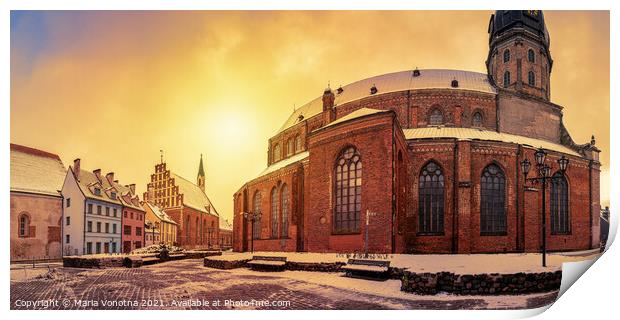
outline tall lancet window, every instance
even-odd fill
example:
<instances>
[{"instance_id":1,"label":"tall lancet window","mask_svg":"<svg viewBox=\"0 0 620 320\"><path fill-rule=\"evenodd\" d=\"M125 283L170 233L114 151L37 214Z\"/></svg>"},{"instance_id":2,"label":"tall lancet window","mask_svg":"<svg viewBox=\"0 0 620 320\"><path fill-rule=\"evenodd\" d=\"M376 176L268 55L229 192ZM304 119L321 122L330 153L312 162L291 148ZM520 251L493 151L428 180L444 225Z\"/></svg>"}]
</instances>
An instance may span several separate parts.
<instances>
[{"instance_id":1,"label":"tall lancet window","mask_svg":"<svg viewBox=\"0 0 620 320\"><path fill-rule=\"evenodd\" d=\"M481 234L502 234L506 233L506 185L506 181L505 176L501 168L494 164L491 164L484 169L481 177L480 221Z\"/></svg>"},{"instance_id":2,"label":"tall lancet window","mask_svg":"<svg viewBox=\"0 0 620 320\"><path fill-rule=\"evenodd\" d=\"M359 232L360 228L361 197L362 195L362 167L361 156L357 149L353 147L346 147L340 154L335 163L335 186L334 190L335 206L333 221L333 231L337 233L346 233Z\"/></svg>"},{"instance_id":3,"label":"tall lancet window","mask_svg":"<svg viewBox=\"0 0 620 320\"><path fill-rule=\"evenodd\" d=\"M568 198L568 184L566 178L559 172L554 175L555 179L551 183L551 199L550 203L551 217L551 230L552 234L565 234L570 233L571 229L570 228L569 203Z\"/></svg>"},{"instance_id":4,"label":"tall lancet window","mask_svg":"<svg viewBox=\"0 0 620 320\"><path fill-rule=\"evenodd\" d=\"M271 193L271 237L274 238L278 237L278 218L279 214L278 210L279 206L278 199L278 192L275 186L272 190Z\"/></svg>"},{"instance_id":5,"label":"tall lancet window","mask_svg":"<svg viewBox=\"0 0 620 320\"><path fill-rule=\"evenodd\" d=\"M444 232L444 191L445 185L444 180L444 176L440 167L435 162L430 162L422 168L419 178L418 201L419 221L418 232L423 233L432 234Z\"/></svg>"},{"instance_id":6,"label":"tall lancet window","mask_svg":"<svg viewBox=\"0 0 620 320\"><path fill-rule=\"evenodd\" d=\"M253 214L261 213L261 202L262 200L260 191L256 191L254 195L253 202ZM260 239L261 235L260 236L261 230L261 220L255 220L253 224L253 238L256 239Z\"/></svg>"},{"instance_id":7,"label":"tall lancet window","mask_svg":"<svg viewBox=\"0 0 620 320\"><path fill-rule=\"evenodd\" d=\"M284 184L281 189L281 209L282 215L280 233L281 233L281 237L284 238L288 237L288 231L289 209L289 195L288 188L286 184Z\"/></svg>"}]
</instances>

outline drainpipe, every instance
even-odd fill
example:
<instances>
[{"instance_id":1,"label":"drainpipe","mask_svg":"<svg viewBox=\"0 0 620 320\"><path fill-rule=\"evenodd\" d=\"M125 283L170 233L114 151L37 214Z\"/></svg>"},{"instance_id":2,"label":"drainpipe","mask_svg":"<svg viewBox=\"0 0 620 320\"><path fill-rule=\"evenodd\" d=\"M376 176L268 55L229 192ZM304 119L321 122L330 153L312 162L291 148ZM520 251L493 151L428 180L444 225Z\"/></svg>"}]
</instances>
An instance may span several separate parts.
<instances>
[{"instance_id":1,"label":"drainpipe","mask_svg":"<svg viewBox=\"0 0 620 320\"><path fill-rule=\"evenodd\" d=\"M458 217L457 212L458 208L457 201L457 196L458 180L459 180L457 172L458 154L458 142L459 141L455 140L454 148L453 171L453 177L454 175L453 184L453 208L452 231L452 253L456 253L458 249L457 240L457 221Z\"/></svg>"}]
</instances>

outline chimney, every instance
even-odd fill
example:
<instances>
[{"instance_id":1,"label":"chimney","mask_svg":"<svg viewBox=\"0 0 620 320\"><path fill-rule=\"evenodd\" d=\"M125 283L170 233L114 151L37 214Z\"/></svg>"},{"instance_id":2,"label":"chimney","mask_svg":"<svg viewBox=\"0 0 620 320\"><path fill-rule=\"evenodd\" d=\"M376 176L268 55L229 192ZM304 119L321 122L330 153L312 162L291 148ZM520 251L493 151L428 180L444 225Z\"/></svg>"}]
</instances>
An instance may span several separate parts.
<instances>
[{"instance_id":1,"label":"chimney","mask_svg":"<svg viewBox=\"0 0 620 320\"><path fill-rule=\"evenodd\" d=\"M333 92L332 92L330 87L329 86L324 90L323 99L322 97L323 105L323 111L330 110L334 107L334 103L335 97Z\"/></svg>"},{"instance_id":2,"label":"chimney","mask_svg":"<svg viewBox=\"0 0 620 320\"><path fill-rule=\"evenodd\" d=\"M135 189L136 185L134 184L130 184L129 187L132 195L136 194L135 193Z\"/></svg>"},{"instance_id":3,"label":"chimney","mask_svg":"<svg viewBox=\"0 0 620 320\"><path fill-rule=\"evenodd\" d=\"M328 86L324 91L323 98L322 96L323 106L323 112L325 120L325 124L332 123L330 122L334 121L336 116L334 106L335 96L330 87Z\"/></svg>"},{"instance_id":4,"label":"chimney","mask_svg":"<svg viewBox=\"0 0 620 320\"><path fill-rule=\"evenodd\" d=\"M103 181L101 179L101 169L97 169L93 170L93 172L99 181L99 182Z\"/></svg>"},{"instance_id":5,"label":"chimney","mask_svg":"<svg viewBox=\"0 0 620 320\"><path fill-rule=\"evenodd\" d=\"M74 161L74 175L77 180L79 180L80 168L80 158L76 158Z\"/></svg>"},{"instance_id":6,"label":"chimney","mask_svg":"<svg viewBox=\"0 0 620 320\"><path fill-rule=\"evenodd\" d=\"M106 174L106 178L109 184L112 185L113 185L114 179L114 172L110 172Z\"/></svg>"}]
</instances>

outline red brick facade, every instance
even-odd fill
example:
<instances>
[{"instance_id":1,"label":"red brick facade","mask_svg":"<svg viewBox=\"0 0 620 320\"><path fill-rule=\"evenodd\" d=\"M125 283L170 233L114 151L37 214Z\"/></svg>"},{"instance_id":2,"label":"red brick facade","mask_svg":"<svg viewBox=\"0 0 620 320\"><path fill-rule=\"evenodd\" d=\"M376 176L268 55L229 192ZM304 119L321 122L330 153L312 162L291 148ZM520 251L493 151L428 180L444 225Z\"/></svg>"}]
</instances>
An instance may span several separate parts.
<instances>
[{"instance_id":1,"label":"red brick facade","mask_svg":"<svg viewBox=\"0 0 620 320\"><path fill-rule=\"evenodd\" d=\"M145 243L144 241L145 213L143 210L138 210L128 206L124 206L123 208L121 236L122 253L128 253L135 249L143 247Z\"/></svg>"},{"instance_id":2,"label":"red brick facade","mask_svg":"<svg viewBox=\"0 0 620 320\"><path fill-rule=\"evenodd\" d=\"M565 155L570 161L565 177L568 187L568 231L555 235L551 229L550 187L546 192L547 249L554 251L580 250L598 247L599 173L598 151L593 142L580 145L575 144L562 124L562 107L548 101L547 61L544 55L533 63L544 70L536 73L543 83L526 90L522 83L514 90L505 90L492 83L485 87L486 76L473 85L467 77L431 87L380 91L391 83L398 82L401 75L389 74L378 80L367 79L370 91L361 92L353 99L341 98L341 104L335 103L334 97L356 90L355 83L333 92L328 88L321 99L310 102L307 109L294 113L281 131L269 140L268 167L264 173L244 185L234 196L233 247L234 251L277 251L419 253L470 253L537 252L541 247L542 190L540 185L525 184L520 164L525 158L534 161L534 152L543 144L548 153L547 160L553 174L559 171L558 159ZM339 155L350 146L356 149L361 160L361 195L359 227L347 233L339 232L335 226L338 199L336 165ZM442 175L442 228L431 232L420 232L420 176L429 163L436 165ZM499 232L483 232L481 223L483 174L490 165L498 169L504 182L500 193L505 227ZM288 236L275 236L282 227L282 202L279 197L274 205L271 195L272 190L281 190L285 184L290 192ZM404 79L400 88L415 80L416 76L443 79L442 72L415 70L412 80ZM508 64L498 67L491 62L490 71L494 74L508 68L517 74L517 65ZM258 234L253 234L252 221L246 216L260 212ZM455 135L444 135L432 132L446 132L445 128L463 128ZM302 142L291 151L288 141L301 136ZM528 50L512 49L517 58ZM254 205L256 192L261 194L261 203ZM308 110L316 110L322 102L323 109L312 115ZM280 214L274 224L274 211Z\"/></svg>"},{"instance_id":3,"label":"red brick facade","mask_svg":"<svg viewBox=\"0 0 620 320\"><path fill-rule=\"evenodd\" d=\"M151 180L147 186L147 190L144 194L145 201L151 202L164 209L166 213L177 223L177 245L187 248L211 248L219 246L219 218L217 212L208 199L204 191L204 176L198 175L198 184L194 184L173 173L166 166L166 162L155 164L155 171L151 176Z\"/></svg>"}]
</instances>

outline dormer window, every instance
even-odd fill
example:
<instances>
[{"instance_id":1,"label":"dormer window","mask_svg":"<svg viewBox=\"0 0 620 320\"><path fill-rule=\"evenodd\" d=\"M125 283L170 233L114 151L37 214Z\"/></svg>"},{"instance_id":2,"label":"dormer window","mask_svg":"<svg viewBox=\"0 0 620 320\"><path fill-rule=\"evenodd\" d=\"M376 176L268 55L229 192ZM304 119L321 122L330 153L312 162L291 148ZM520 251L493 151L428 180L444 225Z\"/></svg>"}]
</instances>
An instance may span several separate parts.
<instances>
[{"instance_id":1,"label":"dormer window","mask_svg":"<svg viewBox=\"0 0 620 320\"><path fill-rule=\"evenodd\" d=\"M116 192L111 192L111 196L110 194L111 199L115 199L114 200L118 197L117 196Z\"/></svg>"},{"instance_id":2,"label":"dormer window","mask_svg":"<svg viewBox=\"0 0 620 320\"><path fill-rule=\"evenodd\" d=\"M101 194L101 188L95 187L94 190L94 194L98 196L102 195Z\"/></svg>"}]
</instances>

